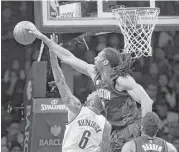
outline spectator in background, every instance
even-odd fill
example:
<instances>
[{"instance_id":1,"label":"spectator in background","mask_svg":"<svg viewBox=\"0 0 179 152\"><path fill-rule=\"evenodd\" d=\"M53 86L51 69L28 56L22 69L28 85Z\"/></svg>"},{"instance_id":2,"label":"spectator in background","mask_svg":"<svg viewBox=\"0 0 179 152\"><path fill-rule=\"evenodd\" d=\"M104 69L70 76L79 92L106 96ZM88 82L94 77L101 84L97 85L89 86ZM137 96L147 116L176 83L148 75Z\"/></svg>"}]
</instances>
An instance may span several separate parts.
<instances>
[{"instance_id":1,"label":"spectator in background","mask_svg":"<svg viewBox=\"0 0 179 152\"><path fill-rule=\"evenodd\" d=\"M13 13L11 8L7 7L5 7L2 11L2 20L4 24L9 23L11 20L12 22L13 17Z\"/></svg>"},{"instance_id":2,"label":"spectator in background","mask_svg":"<svg viewBox=\"0 0 179 152\"><path fill-rule=\"evenodd\" d=\"M83 42L79 43L76 43L75 48L75 50L73 50L73 54L79 58L82 59L86 58L85 57L86 51L86 47ZM91 49L91 47L88 48Z\"/></svg>"},{"instance_id":3,"label":"spectator in background","mask_svg":"<svg viewBox=\"0 0 179 152\"><path fill-rule=\"evenodd\" d=\"M179 79L179 61L178 60L174 62L173 67L173 73L171 78L169 82L169 87L172 88L174 95L175 93L176 102L176 106L179 107L178 103L179 101L179 85L178 87Z\"/></svg>"},{"instance_id":4,"label":"spectator in background","mask_svg":"<svg viewBox=\"0 0 179 152\"><path fill-rule=\"evenodd\" d=\"M1 39L4 40L11 39L13 38L12 31L14 26L12 26L14 23L15 19L14 15L15 16L12 9L11 4L9 2L5 2L4 5L4 7L2 7L2 21L1 19L2 23L2 35Z\"/></svg>"},{"instance_id":5,"label":"spectator in background","mask_svg":"<svg viewBox=\"0 0 179 152\"><path fill-rule=\"evenodd\" d=\"M158 67L156 63L152 63L149 70L149 74L151 79L151 83L156 84L158 76Z\"/></svg>"},{"instance_id":6,"label":"spectator in background","mask_svg":"<svg viewBox=\"0 0 179 152\"><path fill-rule=\"evenodd\" d=\"M158 100L155 104L156 113L157 113L162 121L166 120L167 119L168 111L169 111L167 102L165 101L167 100Z\"/></svg>"},{"instance_id":7,"label":"spectator in background","mask_svg":"<svg viewBox=\"0 0 179 152\"><path fill-rule=\"evenodd\" d=\"M176 104L175 109L178 113L179 111L179 81L178 81L175 86L175 94Z\"/></svg>"},{"instance_id":8,"label":"spectator in background","mask_svg":"<svg viewBox=\"0 0 179 152\"><path fill-rule=\"evenodd\" d=\"M16 73L12 71L10 72L6 72L4 78L4 85L6 89L5 91L4 89L5 93L5 101L6 99L5 103L8 101L13 99L13 97L15 90L16 84L18 80L18 78L17 73Z\"/></svg>"},{"instance_id":9,"label":"spectator in background","mask_svg":"<svg viewBox=\"0 0 179 152\"><path fill-rule=\"evenodd\" d=\"M1 152L9 152L9 150L6 145L1 145Z\"/></svg>"},{"instance_id":10,"label":"spectator in background","mask_svg":"<svg viewBox=\"0 0 179 152\"><path fill-rule=\"evenodd\" d=\"M155 105L155 108L154 108L159 117L161 121L161 125L160 129L158 133L158 136L166 140L168 139L168 136L165 135L168 135L168 123L169 123L167 118L168 112L168 106L166 102L167 101L159 100L155 103L154 107Z\"/></svg>"},{"instance_id":11,"label":"spectator in background","mask_svg":"<svg viewBox=\"0 0 179 152\"><path fill-rule=\"evenodd\" d=\"M143 78L143 82L144 82L143 84L146 89L147 92L151 99L155 102L156 102L157 95L158 89L157 83L158 81L158 67L156 63L152 63L149 68L149 74L144 75Z\"/></svg>"},{"instance_id":12,"label":"spectator in background","mask_svg":"<svg viewBox=\"0 0 179 152\"><path fill-rule=\"evenodd\" d=\"M132 73L132 77L136 80L135 81L141 85L145 84L144 83L143 76L141 72L136 72L136 71Z\"/></svg>"},{"instance_id":13,"label":"spectator in background","mask_svg":"<svg viewBox=\"0 0 179 152\"><path fill-rule=\"evenodd\" d=\"M165 53L162 49L158 48L155 49L156 58L156 60L155 58L159 71L160 75L162 73L168 73L166 74L171 75L172 68L167 59L166 58Z\"/></svg>"},{"instance_id":14,"label":"spectator in background","mask_svg":"<svg viewBox=\"0 0 179 152\"><path fill-rule=\"evenodd\" d=\"M19 11L19 15L21 15L21 19L24 20L27 16L27 2L23 1L21 1L18 9Z\"/></svg>"},{"instance_id":15,"label":"spectator in background","mask_svg":"<svg viewBox=\"0 0 179 152\"><path fill-rule=\"evenodd\" d=\"M157 91L157 86L154 84L149 84L146 90L146 91L150 97L153 101L155 104L157 96L158 89Z\"/></svg>"},{"instance_id":16,"label":"spectator in background","mask_svg":"<svg viewBox=\"0 0 179 152\"><path fill-rule=\"evenodd\" d=\"M179 33L177 32L174 37L174 39L173 37L174 41L173 44L171 44L169 43L167 47L164 48L165 51L168 59L169 59L170 63L172 63L174 61L179 60L179 50L178 52L179 48Z\"/></svg>"},{"instance_id":17,"label":"spectator in background","mask_svg":"<svg viewBox=\"0 0 179 152\"><path fill-rule=\"evenodd\" d=\"M19 81L23 80L21 81L25 80L25 74L24 70L20 68L20 64L18 60L13 60L12 63L12 67L11 69L7 69L5 72L4 78L4 82L7 83L11 81L15 83L15 82Z\"/></svg>"},{"instance_id":18,"label":"spectator in background","mask_svg":"<svg viewBox=\"0 0 179 152\"><path fill-rule=\"evenodd\" d=\"M172 108L171 106L172 110L179 112L179 77L177 81L176 80L172 88L172 95L174 99L173 98L174 102Z\"/></svg>"},{"instance_id":19,"label":"spectator in background","mask_svg":"<svg viewBox=\"0 0 179 152\"><path fill-rule=\"evenodd\" d=\"M175 34L175 31L171 31L167 32L165 31L161 31L163 32L160 32L158 43L158 47L160 48L164 48L167 47L168 44L171 43L173 47L174 43L173 38Z\"/></svg>"},{"instance_id":20,"label":"spectator in background","mask_svg":"<svg viewBox=\"0 0 179 152\"><path fill-rule=\"evenodd\" d=\"M137 59L136 59L134 63L134 67L135 71L140 72L141 72L142 75L144 72L144 58L139 58Z\"/></svg>"},{"instance_id":21,"label":"spectator in background","mask_svg":"<svg viewBox=\"0 0 179 152\"><path fill-rule=\"evenodd\" d=\"M10 148L9 152L22 152L23 150L21 146L18 142L13 142L11 147Z\"/></svg>"},{"instance_id":22,"label":"spectator in background","mask_svg":"<svg viewBox=\"0 0 179 152\"><path fill-rule=\"evenodd\" d=\"M12 27L8 27L7 29L2 32L2 37L1 38L2 40L13 39L13 36Z\"/></svg>"},{"instance_id":23,"label":"spectator in background","mask_svg":"<svg viewBox=\"0 0 179 152\"><path fill-rule=\"evenodd\" d=\"M6 128L8 124L12 121L12 116L6 111L4 106L2 104L1 106L1 137L6 135Z\"/></svg>"},{"instance_id":24,"label":"spectator in background","mask_svg":"<svg viewBox=\"0 0 179 152\"><path fill-rule=\"evenodd\" d=\"M23 91L25 80L25 74L24 70L20 68L20 64L18 60L13 60L11 68L6 70L4 76L3 83L4 93L3 100L4 104L12 104L12 106L20 106L22 102L23 98ZM17 111L13 111L14 117L17 116L20 120L21 113Z\"/></svg>"},{"instance_id":25,"label":"spectator in background","mask_svg":"<svg viewBox=\"0 0 179 152\"><path fill-rule=\"evenodd\" d=\"M108 43L109 46L118 50L120 49L120 43L119 36L117 34L111 33L113 34L109 34Z\"/></svg>"},{"instance_id":26,"label":"spectator in background","mask_svg":"<svg viewBox=\"0 0 179 152\"><path fill-rule=\"evenodd\" d=\"M179 59L175 59L177 60L174 60L173 69L174 74L177 78L179 75Z\"/></svg>"},{"instance_id":27,"label":"spectator in background","mask_svg":"<svg viewBox=\"0 0 179 152\"><path fill-rule=\"evenodd\" d=\"M165 136L166 137L168 141L172 142L177 149L178 151L179 149L179 130L178 132L179 128L179 123L175 121L171 122L170 122L167 127L168 127L168 131L167 135L169 135L167 137Z\"/></svg>"},{"instance_id":28,"label":"spectator in background","mask_svg":"<svg viewBox=\"0 0 179 152\"><path fill-rule=\"evenodd\" d=\"M175 96L171 89L170 87L169 89L168 82L169 80L167 76L168 75L162 74L159 76L158 83L158 93L157 98L158 100L162 100L166 101L169 105L170 108L174 108L176 104Z\"/></svg>"},{"instance_id":29,"label":"spectator in background","mask_svg":"<svg viewBox=\"0 0 179 152\"><path fill-rule=\"evenodd\" d=\"M91 50L87 51L86 52L85 57L85 61L90 64L93 64L94 62L94 58L96 57L96 53L93 51L89 51Z\"/></svg>"},{"instance_id":30,"label":"spectator in background","mask_svg":"<svg viewBox=\"0 0 179 152\"><path fill-rule=\"evenodd\" d=\"M7 81L7 84L10 80L10 77L11 73L14 73L16 76L21 78L24 79L23 70L20 69L20 65L19 61L15 59L15 60L12 61L11 68L6 70L5 72L4 79L5 84Z\"/></svg>"},{"instance_id":31,"label":"spectator in background","mask_svg":"<svg viewBox=\"0 0 179 152\"><path fill-rule=\"evenodd\" d=\"M5 146L5 144L7 148L10 149L14 141L15 142L19 142L18 140L18 136L21 134L20 129L19 122L15 120L13 120L7 127L7 134L1 137L1 147L2 145Z\"/></svg>"},{"instance_id":32,"label":"spectator in background","mask_svg":"<svg viewBox=\"0 0 179 152\"><path fill-rule=\"evenodd\" d=\"M101 35L97 36L97 39L98 43L96 49L96 50L98 53L103 50L103 49L107 47L107 36L105 35Z\"/></svg>"}]
</instances>

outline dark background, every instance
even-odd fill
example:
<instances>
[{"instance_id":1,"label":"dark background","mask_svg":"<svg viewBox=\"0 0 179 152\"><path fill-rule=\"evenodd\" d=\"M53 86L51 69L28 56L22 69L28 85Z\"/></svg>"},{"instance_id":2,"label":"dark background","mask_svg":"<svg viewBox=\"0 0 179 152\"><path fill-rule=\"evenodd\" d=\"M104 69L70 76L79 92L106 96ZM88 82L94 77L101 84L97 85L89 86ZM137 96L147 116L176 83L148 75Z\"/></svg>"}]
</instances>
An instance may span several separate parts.
<instances>
[{"instance_id":1,"label":"dark background","mask_svg":"<svg viewBox=\"0 0 179 152\"><path fill-rule=\"evenodd\" d=\"M23 102L23 89L27 74L33 62L37 60L40 47L40 42L38 39L32 44L25 46L18 44L13 38L12 32L15 25L21 21L26 20L34 22L33 2L27 1L18 2L14 1L2 1L2 26L1 45L2 43L1 54L1 61L2 65L1 70L1 96L2 132L2 151L12 151L13 143L14 141L17 146L19 142L19 151L21 151L21 147L23 144L23 134L24 128L23 111L15 109L11 110L9 107L15 107L22 106ZM136 61L134 65L135 69L133 75L136 81L142 85L145 88L149 95L154 101L154 110L157 112L161 119L162 124L161 129L159 132L159 136L170 142L174 143L176 147L179 147L179 118L178 120L179 114L179 32L175 31L171 30L172 31L158 32L154 32L152 39L153 56L149 58L142 57ZM87 51L83 43L72 44L65 46L68 49L74 53L78 57L92 64L94 58L104 47L109 46L119 49L123 48L124 44L123 35L112 33L106 35L96 36L85 38L91 51ZM92 82L90 79L76 71L74 71L74 93L83 103L85 100L87 95L93 91L94 87ZM167 10L161 13L165 14L176 15L174 10L179 10L177 3L172 2L170 3L166 3L162 11ZM61 41L67 41L80 34L81 33L73 34L67 34L58 35ZM53 90L51 86L47 84L47 97L51 92L55 98L59 95L57 89ZM46 46L41 60L49 61L48 48ZM49 63L47 76L49 82L53 81L53 78L50 65ZM8 145L6 141L7 136L9 140ZM45 33L48 35L51 33ZM15 135L17 136L10 136Z\"/></svg>"}]
</instances>

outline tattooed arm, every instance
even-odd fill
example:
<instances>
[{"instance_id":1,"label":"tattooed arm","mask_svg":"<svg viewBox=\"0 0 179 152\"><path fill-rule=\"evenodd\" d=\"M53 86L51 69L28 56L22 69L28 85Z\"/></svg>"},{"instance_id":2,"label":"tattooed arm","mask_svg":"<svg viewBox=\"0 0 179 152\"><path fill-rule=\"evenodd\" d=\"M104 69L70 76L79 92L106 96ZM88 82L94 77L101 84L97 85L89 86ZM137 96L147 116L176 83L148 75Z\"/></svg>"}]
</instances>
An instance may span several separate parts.
<instances>
[{"instance_id":1,"label":"tattooed arm","mask_svg":"<svg viewBox=\"0 0 179 152\"><path fill-rule=\"evenodd\" d=\"M88 76L93 80L95 77L97 73L95 69L93 64L89 64L86 62L74 56L70 51L55 43L46 36L36 29L33 29L29 27L26 27L27 30L36 37L42 40L49 48L51 50L59 57L62 62L69 65L74 69Z\"/></svg>"},{"instance_id":2,"label":"tattooed arm","mask_svg":"<svg viewBox=\"0 0 179 152\"><path fill-rule=\"evenodd\" d=\"M79 113L79 112L81 108L81 103L72 93L70 89L66 83L65 78L61 69L59 66L58 62L57 57L54 52L50 51L49 50L50 54L50 59L52 70L56 85L57 85L59 92L61 96L62 100L64 103L69 109L71 111L75 114Z\"/></svg>"}]
</instances>

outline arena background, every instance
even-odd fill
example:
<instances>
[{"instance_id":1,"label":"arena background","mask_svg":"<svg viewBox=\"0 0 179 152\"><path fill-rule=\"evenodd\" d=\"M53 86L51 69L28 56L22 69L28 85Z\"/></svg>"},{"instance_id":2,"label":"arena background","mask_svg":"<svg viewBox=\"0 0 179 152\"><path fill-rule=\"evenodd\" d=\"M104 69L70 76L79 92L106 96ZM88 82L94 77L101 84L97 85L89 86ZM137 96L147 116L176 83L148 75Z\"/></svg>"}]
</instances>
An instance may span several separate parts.
<instances>
[{"instance_id":1,"label":"arena background","mask_svg":"<svg viewBox=\"0 0 179 152\"><path fill-rule=\"evenodd\" d=\"M1 53L1 61L2 65L1 70L1 84L2 88L1 95L1 125L2 129L1 136L1 144L2 152L7 151L12 151L12 149L6 147L6 137L9 137L9 132L7 128L11 127L11 130L18 133L16 138L9 140L15 142L19 147L19 151L22 151L25 124L23 106L23 92L27 74L30 69L33 62L37 60L41 43L38 39L32 44L25 46L18 44L13 38L12 32L15 25L19 22L25 20L35 23L34 12L34 2L28 1L1 1L2 9L1 8L2 15L2 24L1 46L2 44ZM160 31L154 32L152 39L153 56L149 58L142 57L135 61L133 76L137 82L141 84L146 90L154 102L154 110L159 115L162 122L161 128L158 134L158 136L174 144L179 149L179 69L179 32L172 29L169 31ZM92 64L94 58L104 47L109 46L119 49L123 48L124 42L122 34L116 33L111 33L103 35L86 37L86 41L90 50L86 50L84 43L70 43L64 46L75 54L78 57ZM87 95L93 91L94 87L92 81L87 77L75 71L70 74L73 75L73 92L83 103L85 100ZM46 91L46 98L59 98L60 96L56 88L56 86L52 85L53 79L51 68L49 62L48 48L45 46L41 61L48 61ZM179 15L179 3L176 1L172 1L163 6L162 13L166 15ZM81 34L81 33L67 33L63 34L58 34L60 41L65 42ZM48 36L53 33L46 32Z\"/></svg>"}]
</instances>

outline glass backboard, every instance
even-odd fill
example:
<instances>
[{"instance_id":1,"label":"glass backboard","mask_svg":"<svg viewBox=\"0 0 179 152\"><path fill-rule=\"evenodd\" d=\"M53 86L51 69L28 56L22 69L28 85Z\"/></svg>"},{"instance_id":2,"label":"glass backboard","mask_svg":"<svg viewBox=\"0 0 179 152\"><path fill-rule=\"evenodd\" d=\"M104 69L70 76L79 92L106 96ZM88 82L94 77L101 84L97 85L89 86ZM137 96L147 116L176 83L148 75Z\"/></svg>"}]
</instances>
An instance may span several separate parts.
<instances>
[{"instance_id":1,"label":"glass backboard","mask_svg":"<svg viewBox=\"0 0 179 152\"><path fill-rule=\"evenodd\" d=\"M50 1L34 1L35 11L35 18L37 27L42 31L53 32L67 33L82 32L88 32L86 31L93 32L120 32L117 21L112 13L112 7L122 5L126 7L147 7L154 6L160 8L160 14L156 26L155 30L179 30L179 1L152 1L154 0L146 1L115 1L107 0L101 1L103 0L97 1L93 0L73 1L50 0Z\"/></svg>"}]
</instances>

